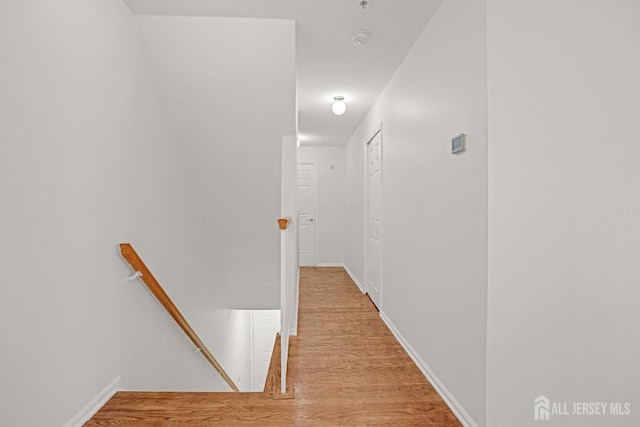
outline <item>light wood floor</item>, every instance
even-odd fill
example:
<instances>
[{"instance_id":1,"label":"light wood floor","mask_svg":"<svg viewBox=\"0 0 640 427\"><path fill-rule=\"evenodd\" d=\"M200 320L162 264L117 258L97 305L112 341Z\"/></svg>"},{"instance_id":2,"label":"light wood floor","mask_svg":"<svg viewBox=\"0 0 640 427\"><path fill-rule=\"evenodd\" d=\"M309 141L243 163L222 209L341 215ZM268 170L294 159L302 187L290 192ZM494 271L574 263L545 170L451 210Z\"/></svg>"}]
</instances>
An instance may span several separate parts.
<instances>
[{"instance_id":1,"label":"light wood floor","mask_svg":"<svg viewBox=\"0 0 640 427\"><path fill-rule=\"evenodd\" d=\"M301 274L298 337L291 337L288 382L295 390L295 399L275 400L262 393L147 393L119 392L85 425L90 426L280 426L435 426L448 427L461 426L453 414L409 358L382 321L368 297L362 294L342 268L303 268Z\"/></svg>"}]
</instances>

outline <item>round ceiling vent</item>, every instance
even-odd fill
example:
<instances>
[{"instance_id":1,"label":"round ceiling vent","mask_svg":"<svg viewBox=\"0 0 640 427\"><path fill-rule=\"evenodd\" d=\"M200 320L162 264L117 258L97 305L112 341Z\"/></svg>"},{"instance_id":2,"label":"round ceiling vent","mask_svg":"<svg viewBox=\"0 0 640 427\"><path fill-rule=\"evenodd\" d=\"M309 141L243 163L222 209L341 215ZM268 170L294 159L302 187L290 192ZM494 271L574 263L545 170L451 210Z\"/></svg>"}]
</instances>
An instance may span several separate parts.
<instances>
[{"instance_id":1,"label":"round ceiling vent","mask_svg":"<svg viewBox=\"0 0 640 427\"><path fill-rule=\"evenodd\" d=\"M371 37L371 33L367 30L361 29L362 30L357 30L352 33L351 37L354 44L355 45L359 47L363 46L368 42Z\"/></svg>"}]
</instances>

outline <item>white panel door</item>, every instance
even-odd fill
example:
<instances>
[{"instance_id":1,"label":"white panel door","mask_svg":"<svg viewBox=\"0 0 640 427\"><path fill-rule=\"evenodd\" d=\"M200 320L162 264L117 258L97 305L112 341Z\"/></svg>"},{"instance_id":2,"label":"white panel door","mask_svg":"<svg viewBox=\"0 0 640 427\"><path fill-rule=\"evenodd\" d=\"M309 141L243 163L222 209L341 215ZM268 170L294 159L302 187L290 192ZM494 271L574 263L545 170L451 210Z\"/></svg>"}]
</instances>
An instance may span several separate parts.
<instances>
[{"instance_id":1,"label":"white panel door","mask_svg":"<svg viewBox=\"0 0 640 427\"><path fill-rule=\"evenodd\" d=\"M280 330L280 310L251 310L253 360L251 384L252 391L256 392L263 391L273 350L274 342L276 335Z\"/></svg>"},{"instance_id":2,"label":"white panel door","mask_svg":"<svg viewBox=\"0 0 640 427\"><path fill-rule=\"evenodd\" d=\"M380 308L380 288L381 280L380 276L381 266L381 241L382 237L381 206L382 178L382 143L381 132L378 132L367 144L366 150L367 172L367 243L366 270L366 282L367 292L376 306Z\"/></svg>"},{"instance_id":3,"label":"white panel door","mask_svg":"<svg viewBox=\"0 0 640 427\"><path fill-rule=\"evenodd\" d=\"M315 224L316 212L317 176L317 168L315 164L298 164L297 169L297 208L299 212L298 227L299 245L298 250L300 266L316 266L316 260Z\"/></svg>"}]
</instances>

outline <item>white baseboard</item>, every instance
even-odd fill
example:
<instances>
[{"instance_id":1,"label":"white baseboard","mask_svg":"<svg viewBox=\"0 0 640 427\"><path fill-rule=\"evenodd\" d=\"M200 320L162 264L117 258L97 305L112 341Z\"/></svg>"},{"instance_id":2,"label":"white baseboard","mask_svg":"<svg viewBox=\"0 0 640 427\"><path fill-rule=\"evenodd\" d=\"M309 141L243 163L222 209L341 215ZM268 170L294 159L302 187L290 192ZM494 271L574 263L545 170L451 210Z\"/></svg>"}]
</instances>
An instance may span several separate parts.
<instances>
[{"instance_id":1,"label":"white baseboard","mask_svg":"<svg viewBox=\"0 0 640 427\"><path fill-rule=\"evenodd\" d=\"M366 294L366 292L364 286L360 283L356 277L347 266L343 264L342 266L353 281L357 286L361 292L361 293Z\"/></svg>"},{"instance_id":2,"label":"white baseboard","mask_svg":"<svg viewBox=\"0 0 640 427\"><path fill-rule=\"evenodd\" d=\"M470 415L444 385L421 357L417 353L386 315L380 310L380 316L384 322L423 374L431 384L461 423L466 427L479 427Z\"/></svg>"},{"instance_id":3,"label":"white baseboard","mask_svg":"<svg viewBox=\"0 0 640 427\"><path fill-rule=\"evenodd\" d=\"M342 267L345 265L341 263L319 263L315 265L317 266L315 267Z\"/></svg>"},{"instance_id":4,"label":"white baseboard","mask_svg":"<svg viewBox=\"0 0 640 427\"><path fill-rule=\"evenodd\" d=\"M92 399L73 417L66 423L65 423L63 427L80 427L95 415L106 403L120 388L120 384L121 378L118 376L107 385Z\"/></svg>"}]
</instances>

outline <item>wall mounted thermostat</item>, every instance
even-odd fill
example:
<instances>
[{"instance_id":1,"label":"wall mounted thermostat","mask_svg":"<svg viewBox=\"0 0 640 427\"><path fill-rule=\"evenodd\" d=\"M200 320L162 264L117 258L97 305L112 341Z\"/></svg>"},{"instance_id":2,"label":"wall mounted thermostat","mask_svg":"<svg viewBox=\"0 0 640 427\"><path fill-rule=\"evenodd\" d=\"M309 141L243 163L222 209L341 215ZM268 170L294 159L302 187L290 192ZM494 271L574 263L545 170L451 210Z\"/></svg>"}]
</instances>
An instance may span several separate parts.
<instances>
[{"instance_id":1,"label":"wall mounted thermostat","mask_svg":"<svg viewBox=\"0 0 640 427\"><path fill-rule=\"evenodd\" d=\"M465 135L466 134L462 133L452 138L451 142L451 146L452 154L454 154L465 150Z\"/></svg>"}]
</instances>

